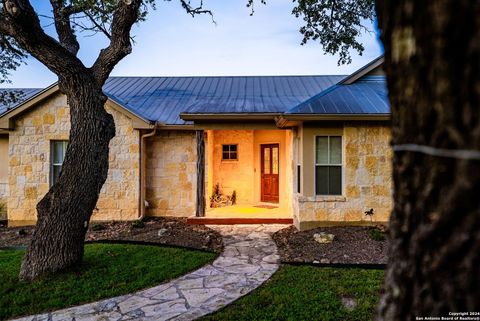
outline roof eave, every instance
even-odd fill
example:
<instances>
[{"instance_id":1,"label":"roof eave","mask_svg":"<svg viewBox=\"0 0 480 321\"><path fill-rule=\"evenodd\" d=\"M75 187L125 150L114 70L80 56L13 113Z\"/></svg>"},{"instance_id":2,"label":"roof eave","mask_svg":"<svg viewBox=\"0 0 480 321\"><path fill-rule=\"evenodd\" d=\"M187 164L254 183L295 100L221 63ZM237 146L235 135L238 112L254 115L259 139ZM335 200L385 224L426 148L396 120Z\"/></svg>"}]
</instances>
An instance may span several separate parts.
<instances>
[{"instance_id":1,"label":"roof eave","mask_svg":"<svg viewBox=\"0 0 480 321\"><path fill-rule=\"evenodd\" d=\"M372 61L368 64L364 66L347 77L339 82L339 84L341 84L348 85L353 83L360 78L381 65L384 63L384 55L382 55Z\"/></svg>"},{"instance_id":2,"label":"roof eave","mask_svg":"<svg viewBox=\"0 0 480 321\"><path fill-rule=\"evenodd\" d=\"M281 118L290 121L310 121L314 120L335 121L388 121L392 118L390 113L379 113L377 114L285 114L281 115Z\"/></svg>"},{"instance_id":3,"label":"roof eave","mask_svg":"<svg viewBox=\"0 0 480 321\"><path fill-rule=\"evenodd\" d=\"M219 120L275 120L275 118L281 116L281 113L221 113L223 114L217 113L181 113L180 116L181 119L187 121L195 121L208 120L212 121Z\"/></svg>"},{"instance_id":4,"label":"roof eave","mask_svg":"<svg viewBox=\"0 0 480 321\"><path fill-rule=\"evenodd\" d=\"M5 130L13 130L14 128L13 118L29 109L29 108L42 101L54 93L59 90L58 83L54 83L39 92L28 99L22 102L13 108L10 109L0 116L0 129Z\"/></svg>"}]
</instances>

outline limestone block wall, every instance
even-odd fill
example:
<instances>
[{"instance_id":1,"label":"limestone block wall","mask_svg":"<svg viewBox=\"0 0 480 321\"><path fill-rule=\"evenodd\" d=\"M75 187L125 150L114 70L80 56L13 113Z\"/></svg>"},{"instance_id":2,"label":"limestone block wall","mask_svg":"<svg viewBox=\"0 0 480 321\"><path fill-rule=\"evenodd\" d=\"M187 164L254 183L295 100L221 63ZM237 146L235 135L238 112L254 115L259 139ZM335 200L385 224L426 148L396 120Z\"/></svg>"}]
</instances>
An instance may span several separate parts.
<instances>
[{"instance_id":1,"label":"limestone block wall","mask_svg":"<svg viewBox=\"0 0 480 321\"><path fill-rule=\"evenodd\" d=\"M36 204L44 195L48 191L50 182L50 146L52 140L68 140L70 125L69 109L65 96L58 94L48 99L25 114L18 117L15 121L15 129L9 133L9 157L8 180L9 186L8 209L8 219L10 225L21 225L34 223L36 219ZM108 178L102 189L92 220L132 220L138 218L139 180L139 132L133 129L130 119L107 104L107 111L113 115L116 125L116 136L110 143L110 160Z\"/></svg>"},{"instance_id":2,"label":"limestone block wall","mask_svg":"<svg viewBox=\"0 0 480 321\"><path fill-rule=\"evenodd\" d=\"M6 219L6 211L8 191L8 135L0 135L0 220Z\"/></svg>"},{"instance_id":3,"label":"limestone block wall","mask_svg":"<svg viewBox=\"0 0 480 321\"><path fill-rule=\"evenodd\" d=\"M392 169L391 164L392 152L390 146L391 135L388 125L363 124L347 123L341 128L324 129L316 127L303 128L303 179L304 183L301 194L296 194L294 204L299 207L294 212L294 222L298 229L305 229L327 225L335 225L352 224L361 225L371 223L370 218L364 214L366 210L374 209L373 222L387 222L393 205L392 196ZM314 158L308 154L313 152L314 148L313 142L316 135L322 135L331 131L339 131L342 136L343 160L343 173L342 196L314 196Z\"/></svg>"},{"instance_id":4,"label":"limestone block wall","mask_svg":"<svg viewBox=\"0 0 480 321\"><path fill-rule=\"evenodd\" d=\"M146 200L149 204L146 211L147 216L168 216L187 217L195 214L196 200L196 140L195 131L159 131L155 136L148 139L146 146Z\"/></svg>"}]
</instances>

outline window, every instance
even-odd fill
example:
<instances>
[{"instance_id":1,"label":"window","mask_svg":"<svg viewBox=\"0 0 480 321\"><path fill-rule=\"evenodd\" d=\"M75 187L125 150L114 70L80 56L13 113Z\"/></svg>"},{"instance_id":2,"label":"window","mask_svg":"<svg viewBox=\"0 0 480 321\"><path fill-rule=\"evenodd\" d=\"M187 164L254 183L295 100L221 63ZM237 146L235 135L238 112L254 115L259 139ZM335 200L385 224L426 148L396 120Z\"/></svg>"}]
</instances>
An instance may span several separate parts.
<instances>
[{"instance_id":1,"label":"window","mask_svg":"<svg viewBox=\"0 0 480 321\"><path fill-rule=\"evenodd\" d=\"M342 191L342 136L316 136L315 157L316 157L315 164L315 185L316 195L341 195Z\"/></svg>"},{"instance_id":2,"label":"window","mask_svg":"<svg viewBox=\"0 0 480 321\"><path fill-rule=\"evenodd\" d=\"M51 186L55 183L59 176L61 171L68 143L68 141L51 141L51 157L50 180L50 184Z\"/></svg>"},{"instance_id":3,"label":"window","mask_svg":"<svg viewBox=\"0 0 480 321\"><path fill-rule=\"evenodd\" d=\"M222 145L222 160L236 160L238 159L237 150L237 145L231 144L227 145Z\"/></svg>"}]
</instances>

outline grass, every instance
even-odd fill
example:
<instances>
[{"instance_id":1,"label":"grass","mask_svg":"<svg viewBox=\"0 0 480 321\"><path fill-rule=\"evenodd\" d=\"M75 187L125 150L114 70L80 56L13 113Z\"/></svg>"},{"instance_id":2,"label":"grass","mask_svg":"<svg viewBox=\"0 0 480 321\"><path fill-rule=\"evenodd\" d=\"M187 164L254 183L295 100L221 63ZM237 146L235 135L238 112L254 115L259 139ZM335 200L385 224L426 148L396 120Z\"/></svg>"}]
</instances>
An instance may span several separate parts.
<instances>
[{"instance_id":1,"label":"grass","mask_svg":"<svg viewBox=\"0 0 480 321\"><path fill-rule=\"evenodd\" d=\"M90 244L85 246L84 262L81 267L67 272L44 278L33 283L19 282L17 278L24 250L0 250L0 320L63 308L70 306L128 293L155 285L187 273L209 262L215 258L216 254L191 250L153 246L109 244Z\"/></svg>"},{"instance_id":2,"label":"grass","mask_svg":"<svg viewBox=\"0 0 480 321\"><path fill-rule=\"evenodd\" d=\"M354 269L321 268L309 266L297 266L283 265L273 278L250 294L214 314L204 317L202 321L211 320L285 320L300 321L305 320L334 321L368 321L372 320L379 297L380 288L383 280L384 271L378 270ZM348 297L355 298L357 305L355 309L349 310L344 307L341 302L341 297Z\"/></svg>"}]
</instances>

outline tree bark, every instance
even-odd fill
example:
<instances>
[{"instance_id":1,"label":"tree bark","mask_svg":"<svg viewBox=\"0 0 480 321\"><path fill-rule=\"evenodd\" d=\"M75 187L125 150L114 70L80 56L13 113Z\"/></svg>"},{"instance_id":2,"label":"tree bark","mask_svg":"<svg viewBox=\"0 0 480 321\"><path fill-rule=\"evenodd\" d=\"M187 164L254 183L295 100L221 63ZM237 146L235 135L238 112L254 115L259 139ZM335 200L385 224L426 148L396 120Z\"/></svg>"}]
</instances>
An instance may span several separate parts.
<instances>
[{"instance_id":1,"label":"tree bark","mask_svg":"<svg viewBox=\"0 0 480 321\"><path fill-rule=\"evenodd\" d=\"M105 111L104 106L107 99L88 71L68 78L60 79L59 84L62 92L66 94L71 114L71 129L68 147L60 176L55 184L37 205L38 219L31 243L21 265L20 278L24 280L31 280L45 274L52 273L77 265L81 262L83 255L83 244L89 221L98 199L100 191L107 177L108 167L109 141L115 136L115 129L113 117Z\"/></svg>"},{"instance_id":2,"label":"tree bark","mask_svg":"<svg viewBox=\"0 0 480 321\"><path fill-rule=\"evenodd\" d=\"M385 51L385 62L392 115L392 128L393 144L396 149L393 160L394 194L394 207L390 222L390 238L389 261L386 273L385 288L379 307L377 320L415 320L415 317L448 316L449 312L479 311L480 290L480 160L464 159L465 154L448 151L442 155L432 156L407 144L433 147L437 149L480 151L480 3L476 1L458 0L419 1L412 0L394 1L379 0L376 5Z\"/></svg>"},{"instance_id":3,"label":"tree bark","mask_svg":"<svg viewBox=\"0 0 480 321\"><path fill-rule=\"evenodd\" d=\"M65 1L51 0L58 40L46 34L34 9L28 0L1 0L3 5L0 9L0 35L12 37L20 47L41 62L59 77L59 87L61 92L67 96L71 117L71 127L69 141L61 173L57 181L37 206L37 225L30 245L22 263L19 277L23 280L31 280L43 275L65 269L79 264L83 256L83 245L90 218L97 202L100 191L107 177L108 167L109 141L116 135L113 117L105 111L104 105L108 98L102 93L102 87L115 65L132 51L130 33L132 25L139 19L142 0L119 1L111 13L111 33L109 45L100 52L92 67L87 68L77 56L79 46L71 20L72 16L96 6L96 2L86 3L79 7L68 5Z\"/></svg>"},{"instance_id":4,"label":"tree bark","mask_svg":"<svg viewBox=\"0 0 480 321\"><path fill-rule=\"evenodd\" d=\"M201 217L205 216L205 209L206 205L205 198L205 145L204 130L196 130L197 154L197 183L196 204L197 202L196 209L196 216Z\"/></svg>"}]
</instances>

